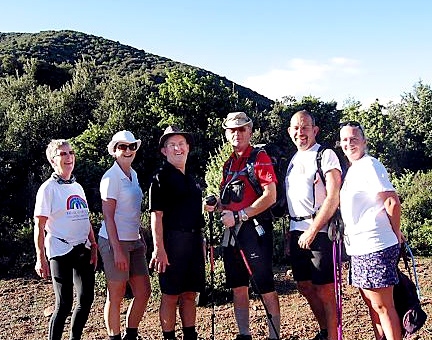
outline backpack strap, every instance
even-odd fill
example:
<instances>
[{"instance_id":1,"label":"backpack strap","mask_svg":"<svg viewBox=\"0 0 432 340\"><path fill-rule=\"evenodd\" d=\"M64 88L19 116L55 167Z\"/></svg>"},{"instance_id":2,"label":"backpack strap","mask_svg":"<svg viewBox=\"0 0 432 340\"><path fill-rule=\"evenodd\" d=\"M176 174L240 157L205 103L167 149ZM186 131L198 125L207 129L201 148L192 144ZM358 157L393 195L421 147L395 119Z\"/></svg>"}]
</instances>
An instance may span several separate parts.
<instances>
[{"instance_id":1,"label":"backpack strap","mask_svg":"<svg viewBox=\"0 0 432 340\"><path fill-rule=\"evenodd\" d=\"M317 171L324 185L326 184L326 180L322 169L322 159L324 151L328 148L324 147L326 146L320 145L318 150L317 153L316 159L317 167Z\"/></svg>"},{"instance_id":2,"label":"backpack strap","mask_svg":"<svg viewBox=\"0 0 432 340\"><path fill-rule=\"evenodd\" d=\"M256 176L255 171L255 166L257 157L260 152L267 152L262 148L253 148L249 157L246 163L246 169L247 177L252 187L256 193L260 196L264 193L261 186Z\"/></svg>"}]
</instances>

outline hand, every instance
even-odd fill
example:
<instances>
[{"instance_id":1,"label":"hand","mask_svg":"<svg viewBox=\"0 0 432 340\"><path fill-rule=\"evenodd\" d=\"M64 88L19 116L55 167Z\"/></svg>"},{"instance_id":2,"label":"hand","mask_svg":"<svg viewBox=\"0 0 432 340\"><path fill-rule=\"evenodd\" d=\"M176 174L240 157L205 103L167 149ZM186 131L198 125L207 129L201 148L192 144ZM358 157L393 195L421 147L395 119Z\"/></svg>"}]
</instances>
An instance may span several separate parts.
<instances>
[{"instance_id":1,"label":"hand","mask_svg":"<svg viewBox=\"0 0 432 340\"><path fill-rule=\"evenodd\" d=\"M217 210L219 202L219 201L220 200L213 195L212 196L206 197L203 201L203 207L205 211L209 212L213 212Z\"/></svg>"},{"instance_id":2,"label":"hand","mask_svg":"<svg viewBox=\"0 0 432 340\"><path fill-rule=\"evenodd\" d=\"M152 254L152 257L149 264L150 268L154 268L158 273L164 273L168 265L170 265L166 252L164 249L158 250L160 249L155 249Z\"/></svg>"},{"instance_id":3,"label":"hand","mask_svg":"<svg viewBox=\"0 0 432 340\"><path fill-rule=\"evenodd\" d=\"M96 243L90 246L92 247L90 248L91 252L90 264L92 264L94 265L94 269L96 270L98 261L98 248Z\"/></svg>"},{"instance_id":4,"label":"hand","mask_svg":"<svg viewBox=\"0 0 432 340\"><path fill-rule=\"evenodd\" d=\"M235 223L234 212L229 210L223 210L221 214L221 221L224 225L226 227L231 227L235 226Z\"/></svg>"},{"instance_id":5,"label":"hand","mask_svg":"<svg viewBox=\"0 0 432 340\"><path fill-rule=\"evenodd\" d=\"M126 257L121 249L117 250L114 250L114 261L115 265L119 270L124 271L128 271L129 269L129 265Z\"/></svg>"},{"instance_id":6,"label":"hand","mask_svg":"<svg viewBox=\"0 0 432 340\"><path fill-rule=\"evenodd\" d=\"M300 248L305 249L310 249L310 246L313 241L315 238L316 234L311 231L309 230L311 229L307 229L307 230L303 232L303 234L299 237L298 244Z\"/></svg>"},{"instance_id":7,"label":"hand","mask_svg":"<svg viewBox=\"0 0 432 340\"><path fill-rule=\"evenodd\" d=\"M50 272L49 265L45 257L41 259L38 259L35 265L35 270L36 272L41 278L46 279L50 276Z\"/></svg>"}]
</instances>

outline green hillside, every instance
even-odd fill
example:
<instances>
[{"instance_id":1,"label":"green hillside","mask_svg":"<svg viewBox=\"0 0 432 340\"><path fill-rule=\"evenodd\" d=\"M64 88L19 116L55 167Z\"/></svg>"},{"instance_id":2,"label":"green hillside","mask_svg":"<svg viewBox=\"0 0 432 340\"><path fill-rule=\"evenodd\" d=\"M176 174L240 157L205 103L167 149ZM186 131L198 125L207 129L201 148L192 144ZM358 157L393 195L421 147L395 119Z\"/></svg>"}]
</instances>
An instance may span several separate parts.
<instances>
[{"instance_id":1,"label":"green hillside","mask_svg":"<svg viewBox=\"0 0 432 340\"><path fill-rule=\"evenodd\" d=\"M183 63L174 61L166 57L155 55L142 50L100 37L75 31L64 30L60 31L44 31L37 33L0 33L0 74L15 74L17 68L21 72L25 61L33 58L39 61L41 83L47 83L53 87L58 88L71 78L64 72L71 69L76 62L84 60L93 60L97 68L98 76L102 77L112 73L123 76L133 73L148 74L155 83L161 83L167 71L175 69L194 69L203 75L214 75L212 72L194 67ZM217 76L228 88L234 88L241 98L247 98L256 103L259 109L267 109L273 104L271 100L249 89L234 83L224 77Z\"/></svg>"}]
</instances>

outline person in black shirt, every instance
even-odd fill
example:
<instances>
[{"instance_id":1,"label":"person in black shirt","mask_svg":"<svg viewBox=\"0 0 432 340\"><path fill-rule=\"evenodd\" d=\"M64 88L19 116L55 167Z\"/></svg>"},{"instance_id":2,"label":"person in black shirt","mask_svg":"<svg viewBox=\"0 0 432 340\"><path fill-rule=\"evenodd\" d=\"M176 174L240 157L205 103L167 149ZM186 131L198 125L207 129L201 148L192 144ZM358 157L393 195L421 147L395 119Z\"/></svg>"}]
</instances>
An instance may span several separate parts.
<instances>
[{"instance_id":1,"label":"person in black shirt","mask_svg":"<svg viewBox=\"0 0 432 340\"><path fill-rule=\"evenodd\" d=\"M183 328L184 340L194 340L198 338L195 330L196 308L196 293L205 290L205 266L202 229L204 225L204 218L202 212L202 192L198 184L186 169L186 163L192 139L191 133L181 131L178 127L169 126L160 139L159 148L162 154L166 157L166 161L154 176L150 188L150 199L149 203L154 249L150 263L150 267L155 269L159 274L159 282L162 295L159 313L164 339L175 339L176 308L178 303Z\"/></svg>"}]
</instances>

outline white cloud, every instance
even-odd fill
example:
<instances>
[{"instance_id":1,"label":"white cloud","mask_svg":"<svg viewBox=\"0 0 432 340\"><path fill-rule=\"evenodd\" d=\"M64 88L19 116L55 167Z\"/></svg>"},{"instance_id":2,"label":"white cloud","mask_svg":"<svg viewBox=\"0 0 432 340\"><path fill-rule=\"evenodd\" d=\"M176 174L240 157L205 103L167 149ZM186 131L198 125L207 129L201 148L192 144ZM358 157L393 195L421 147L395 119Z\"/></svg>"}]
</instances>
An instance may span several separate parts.
<instances>
[{"instance_id":1,"label":"white cloud","mask_svg":"<svg viewBox=\"0 0 432 340\"><path fill-rule=\"evenodd\" d=\"M362 71L357 60L340 57L336 57L323 62L314 60L295 58L290 60L285 68L270 70L264 74L247 77L242 84L274 100L280 99L284 96L290 96L301 97L307 95L312 95L316 97L325 97L331 99L338 99L345 93L338 93L338 89L348 90L347 82L354 82L356 77L360 76Z\"/></svg>"}]
</instances>

